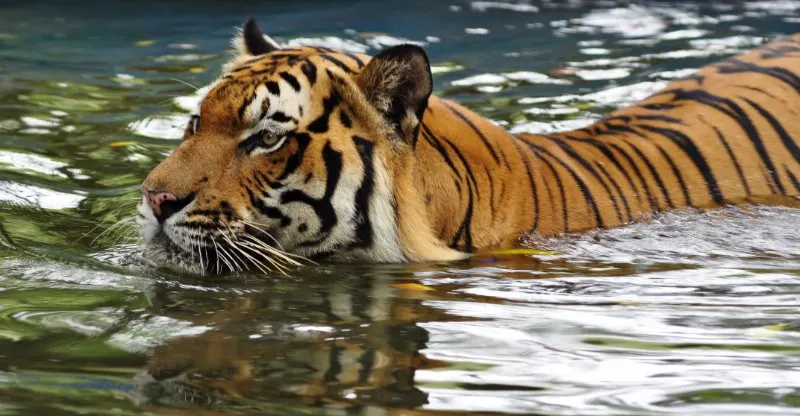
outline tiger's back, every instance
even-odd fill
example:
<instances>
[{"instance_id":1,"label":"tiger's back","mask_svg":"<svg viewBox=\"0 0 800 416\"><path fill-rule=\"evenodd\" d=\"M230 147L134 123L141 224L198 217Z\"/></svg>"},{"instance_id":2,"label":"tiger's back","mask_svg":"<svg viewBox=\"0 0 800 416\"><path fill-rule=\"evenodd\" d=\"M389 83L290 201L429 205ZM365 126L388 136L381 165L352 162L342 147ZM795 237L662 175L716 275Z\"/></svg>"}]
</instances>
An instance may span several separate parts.
<instances>
[{"instance_id":1,"label":"tiger's back","mask_svg":"<svg viewBox=\"0 0 800 416\"><path fill-rule=\"evenodd\" d=\"M438 224L440 236L462 250L509 243L502 238L508 228L529 229L544 236L620 225L648 218L652 213L680 207L712 207L727 203L766 202L770 196L794 196L800 194L800 124L797 120L800 103L800 34L770 43L757 50L701 68L695 74L674 82L640 103L619 110L583 129L546 135L524 134L513 136L456 104L433 99L423 123L420 142L428 146L428 164L443 164L462 180L452 188L436 183L426 185L451 194L438 204L460 199L463 206L472 206L471 214ZM460 156L468 161L460 164Z\"/></svg>"}]
</instances>

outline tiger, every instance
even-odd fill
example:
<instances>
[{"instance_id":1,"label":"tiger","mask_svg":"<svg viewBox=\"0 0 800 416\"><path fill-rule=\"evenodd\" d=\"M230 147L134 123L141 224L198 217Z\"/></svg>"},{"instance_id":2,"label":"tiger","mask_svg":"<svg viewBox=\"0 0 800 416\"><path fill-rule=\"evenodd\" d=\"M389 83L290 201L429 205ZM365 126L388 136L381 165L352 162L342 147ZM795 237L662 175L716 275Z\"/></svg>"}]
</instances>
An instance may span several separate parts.
<instances>
[{"instance_id":1,"label":"tiger","mask_svg":"<svg viewBox=\"0 0 800 416\"><path fill-rule=\"evenodd\" d=\"M800 191L800 34L783 36L745 53L716 62L670 84L637 104L616 110L585 128L548 134L515 134L453 101L434 96L430 61L423 47L411 44L394 45L373 56L338 51L324 47L282 47L249 18L234 38L236 56L222 66L222 75L211 84L187 124L182 142L148 174L142 185L137 220L149 260L209 274L258 269L269 272L303 262L299 259L371 263L448 262L465 259L481 251L518 246L525 236L553 236L621 226L650 219L654 214L683 207L707 208L796 197Z\"/></svg>"}]
</instances>

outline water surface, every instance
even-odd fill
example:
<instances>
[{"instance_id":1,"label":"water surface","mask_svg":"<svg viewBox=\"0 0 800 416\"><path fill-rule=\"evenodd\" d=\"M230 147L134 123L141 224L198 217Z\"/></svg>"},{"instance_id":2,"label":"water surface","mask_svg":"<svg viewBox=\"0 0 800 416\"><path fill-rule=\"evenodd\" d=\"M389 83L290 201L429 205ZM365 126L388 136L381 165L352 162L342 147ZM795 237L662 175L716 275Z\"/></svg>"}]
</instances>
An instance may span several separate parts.
<instances>
[{"instance_id":1,"label":"water surface","mask_svg":"<svg viewBox=\"0 0 800 416\"><path fill-rule=\"evenodd\" d=\"M341 415L526 414L800 414L800 242L796 239L800 210L780 207L725 208L708 212L689 210L659 216L653 223L536 242L551 253L480 256L458 264L310 266L284 276L197 277L151 269L140 259L135 230L129 227L140 181L176 144L198 88L214 79L226 58L234 26L254 14L268 33L283 43L323 45L368 54L401 42L418 42L430 52L438 94L456 99L513 131L541 132L582 126L617 107L636 100L707 63L752 48L779 34L800 31L800 2L793 0L722 2L543 1L539 2L397 1L352 2L320 1L291 2L136 1L101 6L93 2L3 1L0 11L0 414L208 414Z\"/></svg>"}]
</instances>

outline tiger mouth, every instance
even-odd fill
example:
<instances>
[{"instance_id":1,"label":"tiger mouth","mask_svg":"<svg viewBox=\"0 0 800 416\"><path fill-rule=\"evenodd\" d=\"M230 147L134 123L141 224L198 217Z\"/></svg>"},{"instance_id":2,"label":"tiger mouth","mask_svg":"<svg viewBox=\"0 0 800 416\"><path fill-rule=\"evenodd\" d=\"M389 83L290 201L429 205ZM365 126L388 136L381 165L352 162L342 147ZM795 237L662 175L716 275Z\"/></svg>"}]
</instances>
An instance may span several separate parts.
<instances>
[{"instance_id":1,"label":"tiger mouth","mask_svg":"<svg viewBox=\"0 0 800 416\"><path fill-rule=\"evenodd\" d=\"M165 266L203 275L216 275L235 274L252 272L268 274L280 273L285 275L290 268L300 266L305 258L287 252L276 246L277 241L271 245L264 236L265 233L251 226L246 225L241 233L220 230L217 235L210 235L193 239L188 249L172 240L163 230L159 231L147 245L145 256L158 266Z\"/></svg>"}]
</instances>

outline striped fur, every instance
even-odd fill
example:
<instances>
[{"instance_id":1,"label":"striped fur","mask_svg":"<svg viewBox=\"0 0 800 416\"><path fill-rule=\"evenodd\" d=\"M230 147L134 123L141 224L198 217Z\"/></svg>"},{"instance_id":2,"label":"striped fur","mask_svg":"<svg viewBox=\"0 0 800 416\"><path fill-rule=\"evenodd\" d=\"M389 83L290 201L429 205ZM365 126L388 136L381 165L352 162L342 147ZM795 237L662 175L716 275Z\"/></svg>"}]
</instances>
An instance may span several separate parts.
<instances>
[{"instance_id":1,"label":"striped fur","mask_svg":"<svg viewBox=\"0 0 800 416\"><path fill-rule=\"evenodd\" d=\"M427 95L430 74L424 52L408 49L387 51L375 58L310 47L275 50L258 56L244 53L225 66L223 75L211 88L197 112L198 131L189 126L184 142L146 178L145 187L192 197L192 203L156 230L146 206L140 208L143 234L165 234L173 248L170 260L190 267L198 262L189 258L196 242L201 252L209 251L215 235L249 233L290 253L311 257L378 262L455 260L481 249L514 245L530 232L545 236L621 225L650 218L653 213L686 206L708 207L747 202L781 202L800 193L800 34L779 39L756 50L707 66L635 105L614 112L584 129L547 135L513 135L454 102ZM163 254L164 245L150 244Z\"/></svg>"}]
</instances>

